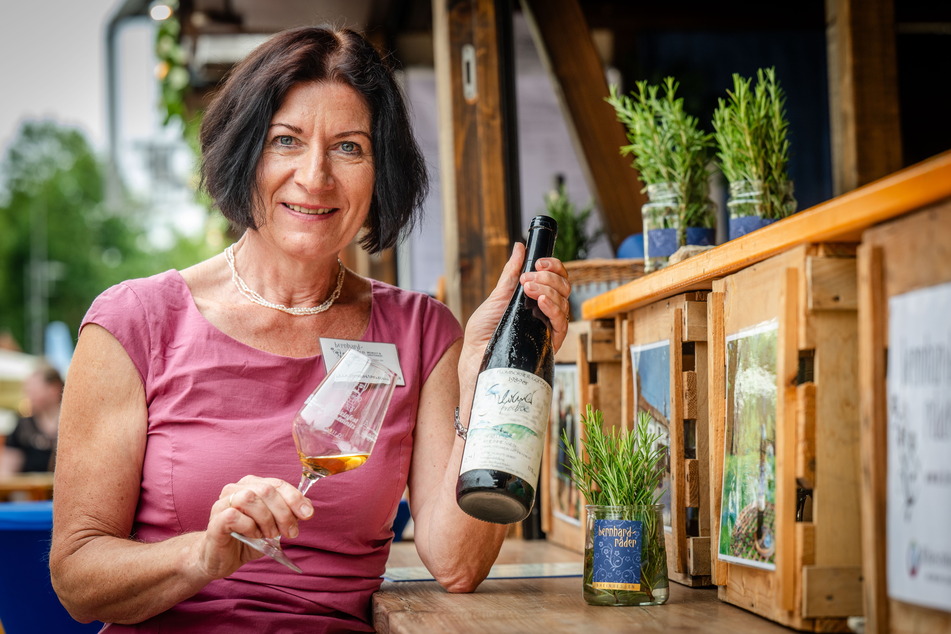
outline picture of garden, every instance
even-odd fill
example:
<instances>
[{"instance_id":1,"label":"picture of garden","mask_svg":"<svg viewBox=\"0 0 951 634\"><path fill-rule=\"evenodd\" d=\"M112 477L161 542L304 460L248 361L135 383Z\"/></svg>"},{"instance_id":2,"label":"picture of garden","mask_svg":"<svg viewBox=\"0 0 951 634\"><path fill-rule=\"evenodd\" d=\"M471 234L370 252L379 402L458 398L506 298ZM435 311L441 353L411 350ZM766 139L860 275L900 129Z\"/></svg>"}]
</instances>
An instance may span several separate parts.
<instances>
[{"instance_id":1,"label":"picture of garden","mask_svg":"<svg viewBox=\"0 0 951 634\"><path fill-rule=\"evenodd\" d=\"M727 390L724 467L718 558L737 563L770 569L775 569L775 460L777 393L777 356L778 320L770 320L727 337Z\"/></svg>"},{"instance_id":2,"label":"picture of garden","mask_svg":"<svg viewBox=\"0 0 951 634\"><path fill-rule=\"evenodd\" d=\"M554 433L550 434L549 439L555 460L552 470L552 484L555 490L553 513L562 519L577 525L581 525L581 497L579 491L572 483L567 463L567 457L561 439L564 432L574 440L575 450L580 452L580 429L578 423L579 409L577 384L579 380L577 366L573 364L556 364L554 370L551 417Z\"/></svg>"}]
</instances>

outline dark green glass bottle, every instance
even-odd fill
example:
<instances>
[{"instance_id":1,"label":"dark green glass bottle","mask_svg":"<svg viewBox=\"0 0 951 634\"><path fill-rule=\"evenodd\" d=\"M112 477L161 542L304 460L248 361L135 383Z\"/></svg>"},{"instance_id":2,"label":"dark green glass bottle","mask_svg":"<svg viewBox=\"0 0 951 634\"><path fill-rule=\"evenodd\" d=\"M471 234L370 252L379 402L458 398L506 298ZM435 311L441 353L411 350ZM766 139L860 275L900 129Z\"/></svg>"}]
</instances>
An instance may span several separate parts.
<instances>
[{"instance_id":1,"label":"dark green glass bottle","mask_svg":"<svg viewBox=\"0 0 951 634\"><path fill-rule=\"evenodd\" d=\"M469 515L488 522L506 524L521 521L528 516L534 503L544 442L549 420L554 366L554 354L549 320L519 284L484 354L470 414L468 435L456 491L457 503ZM530 224L523 272L534 271L537 259L552 256L558 225L551 217L535 216Z\"/></svg>"}]
</instances>

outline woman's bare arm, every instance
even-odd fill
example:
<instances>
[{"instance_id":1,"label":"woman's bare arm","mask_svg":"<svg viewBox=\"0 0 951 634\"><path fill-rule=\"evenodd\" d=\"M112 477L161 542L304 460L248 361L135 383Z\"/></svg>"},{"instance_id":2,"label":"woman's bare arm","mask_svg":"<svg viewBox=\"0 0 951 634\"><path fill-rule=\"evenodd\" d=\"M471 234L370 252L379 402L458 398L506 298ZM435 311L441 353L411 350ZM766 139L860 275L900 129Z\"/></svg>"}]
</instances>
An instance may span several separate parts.
<instances>
[{"instance_id":1,"label":"woman's bare arm","mask_svg":"<svg viewBox=\"0 0 951 634\"><path fill-rule=\"evenodd\" d=\"M224 487L218 501L211 507L208 529L149 544L129 539L138 502L147 430L147 415L143 385L131 360L117 340L104 329L91 323L83 329L74 354L64 394L55 475L54 524L50 563L53 586L70 615L81 621L101 620L106 622L135 623L160 613L200 590L210 581L230 574L248 560L261 555L229 536L232 530L252 535L290 535L296 528L297 517L288 508L303 503L295 487L278 480L250 477ZM232 492L236 506L242 501L242 510L230 506ZM297 516L310 515L305 508Z\"/></svg>"}]
</instances>

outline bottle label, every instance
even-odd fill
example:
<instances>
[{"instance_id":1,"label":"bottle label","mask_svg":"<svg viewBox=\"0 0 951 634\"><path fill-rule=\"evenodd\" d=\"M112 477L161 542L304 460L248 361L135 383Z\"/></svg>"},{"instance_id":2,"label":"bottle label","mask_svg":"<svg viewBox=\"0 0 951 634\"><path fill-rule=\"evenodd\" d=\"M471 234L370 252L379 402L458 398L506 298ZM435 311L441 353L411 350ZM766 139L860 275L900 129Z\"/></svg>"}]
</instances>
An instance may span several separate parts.
<instances>
[{"instance_id":1,"label":"bottle label","mask_svg":"<svg viewBox=\"0 0 951 634\"><path fill-rule=\"evenodd\" d=\"M596 589L635 591L640 590L641 581L642 521L601 519L593 521L593 566L592 587Z\"/></svg>"},{"instance_id":2,"label":"bottle label","mask_svg":"<svg viewBox=\"0 0 951 634\"><path fill-rule=\"evenodd\" d=\"M502 471L515 475L537 488L539 466L549 419L552 388L545 380L532 373L512 368L493 368L480 373L476 386L465 451L462 462L461 473L476 469L486 469Z\"/></svg>"}]
</instances>

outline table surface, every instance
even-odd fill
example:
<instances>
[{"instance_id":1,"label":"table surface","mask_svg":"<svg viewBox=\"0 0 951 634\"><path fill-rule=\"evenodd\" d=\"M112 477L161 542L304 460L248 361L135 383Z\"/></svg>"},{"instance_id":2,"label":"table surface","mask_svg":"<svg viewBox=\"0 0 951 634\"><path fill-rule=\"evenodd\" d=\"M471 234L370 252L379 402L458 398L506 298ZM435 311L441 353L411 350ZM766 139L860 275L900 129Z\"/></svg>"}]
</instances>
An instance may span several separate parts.
<instances>
[{"instance_id":1,"label":"table surface","mask_svg":"<svg viewBox=\"0 0 951 634\"><path fill-rule=\"evenodd\" d=\"M26 473L0 477L0 501L15 498L17 493L23 495L16 499L41 500L51 499L53 484L53 473L39 472L35 473Z\"/></svg>"},{"instance_id":2,"label":"table surface","mask_svg":"<svg viewBox=\"0 0 951 634\"><path fill-rule=\"evenodd\" d=\"M473 594L449 594L434 581L385 581L373 601L374 625L380 633L409 633L435 631L458 632L599 632L692 632L742 634L788 634L794 631L719 600L715 588L694 589L671 582L668 602L661 606L639 607L603 607L586 605L582 596L581 577L565 577L494 579L490 576ZM506 540L496 564L581 562L581 555L544 541L529 541L511 538ZM412 542L393 543L387 569L421 566Z\"/></svg>"}]
</instances>

